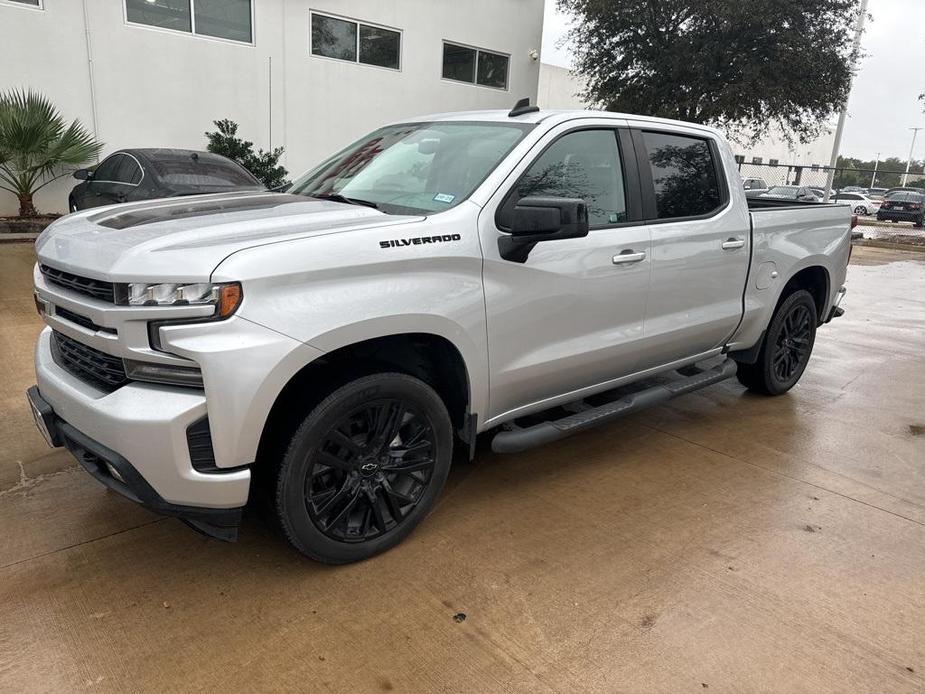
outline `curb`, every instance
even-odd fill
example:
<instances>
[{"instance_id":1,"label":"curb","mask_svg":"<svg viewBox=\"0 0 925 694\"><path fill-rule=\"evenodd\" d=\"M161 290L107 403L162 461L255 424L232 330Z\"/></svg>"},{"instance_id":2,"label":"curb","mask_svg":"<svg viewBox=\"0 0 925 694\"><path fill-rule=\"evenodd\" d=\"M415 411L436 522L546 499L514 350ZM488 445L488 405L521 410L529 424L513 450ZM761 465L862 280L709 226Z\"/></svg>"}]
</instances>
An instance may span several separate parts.
<instances>
[{"instance_id":1,"label":"curb","mask_svg":"<svg viewBox=\"0 0 925 694\"><path fill-rule=\"evenodd\" d=\"M34 242L40 234L38 233L24 232L9 232L0 234L0 244L6 243L29 242Z\"/></svg>"},{"instance_id":2,"label":"curb","mask_svg":"<svg viewBox=\"0 0 925 694\"><path fill-rule=\"evenodd\" d=\"M925 245L917 245L898 243L877 239L863 239L855 242L856 245L869 247L925 253Z\"/></svg>"}]
</instances>

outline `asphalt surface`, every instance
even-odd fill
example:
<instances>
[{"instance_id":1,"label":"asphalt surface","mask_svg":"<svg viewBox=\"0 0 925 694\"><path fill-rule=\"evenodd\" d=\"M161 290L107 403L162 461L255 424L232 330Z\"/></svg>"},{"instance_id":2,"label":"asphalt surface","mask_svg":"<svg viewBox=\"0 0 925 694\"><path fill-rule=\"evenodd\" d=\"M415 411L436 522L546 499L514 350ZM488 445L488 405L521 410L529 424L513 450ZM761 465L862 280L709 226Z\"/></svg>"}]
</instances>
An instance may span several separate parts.
<instances>
[{"instance_id":1,"label":"asphalt surface","mask_svg":"<svg viewBox=\"0 0 925 694\"><path fill-rule=\"evenodd\" d=\"M814 355L801 384L779 399L753 396L731 381L546 448L504 458L482 449L473 464L458 464L435 511L403 546L364 564L327 568L298 557L257 518L248 518L237 545L204 540L175 520L158 518L99 486L62 452L48 450L34 430L22 394L32 382L31 349L40 325L30 302L31 245L0 247L0 451L0 692L140 691L677 692L922 692L925 684L925 255L856 247L849 277L845 316L820 330Z\"/></svg>"}]
</instances>

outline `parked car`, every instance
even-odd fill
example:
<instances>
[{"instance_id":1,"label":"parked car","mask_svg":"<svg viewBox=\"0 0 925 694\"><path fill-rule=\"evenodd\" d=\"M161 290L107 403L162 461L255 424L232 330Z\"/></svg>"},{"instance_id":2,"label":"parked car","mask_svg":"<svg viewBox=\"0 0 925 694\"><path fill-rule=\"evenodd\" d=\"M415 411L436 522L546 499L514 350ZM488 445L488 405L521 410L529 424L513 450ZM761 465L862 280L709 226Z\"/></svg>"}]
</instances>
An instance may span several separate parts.
<instances>
[{"instance_id":1,"label":"parked car","mask_svg":"<svg viewBox=\"0 0 925 694\"><path fill-rule=\"evenodd\" d=\"M733 376L756 393L778 395L795 386L809 363L817 328L840 315L850 249L851 211L844 206L745 196L730 148L718 130L689 123L607 113L541 111L521 104L513 110L447 114L388 125L355 142L296 181L288 193L261 192L139 203L68 215L52 223L36 242L35 299L46 325L35 349L37 384L28 391L37 424L52 445L65 446L99 482L160 513L178 516L208 534L233 540L249 495L265 497L292 546L309 557L334 564L362 560L402 541L434 506L449 472L454 448L472 457L478 432L490 433L496 453L524 451Z\"/></svg>"},{"instance_id":2,"label":"parked car","mask_svg":"<svg viewBox=\"0 0 925 694\"><path fill-rule=\"evenodd\" d=\"M83 182L73 188L69 197L69 208L71 212L98 206L159 198L236 191L261 191L266 189L252 174L232 160L213 153L178 149L123 149L111 154L93 169L79 169L72 175Z\"/></svg>"},{"instance_id":3,"label":"parked car","mask_svg":"<svg viewBox=\"0 0 925 694\"><path fill-rule=\"evenodd\" d=\"M754 178L751 177L743 179L743 188L746 192L746 197L756 197L768 191L768 186L765 180L760 178Z\"/></svg>"},{"instance_id":4,"label":"parked car","mask_svg":"<svg viewBox=\"0 0 925 694\"><path fill-rule=\"evenodd\" d=\"M840 192L829 198L833 202L848 203L852 208L854 213L860 215L874 215L880 207L881 201L872 199L865 194L856 192Z\"/></svg>"},{"instance_id":5,"label":"parked car","mask_svg":"<svg viewBox=\"0 0 925 694\"><path fill-rule=\"evenodd\" d=\"M925 189L916 187L895 187L889 189L885 191L884 195L884 199L892 197L895 194L905 192L911 192L916 193L925 194Z\"/></svg>"},{"instance_id":6,"label":"parked car","mask_svg":"<svg viewBox=\"0 0 925 694\"><path fill-rule=\"evenodd\" d=\"M820 202L822 198L815 193L811 188L806 186L784 185L780 186L773 186L765 193L757 197L766 198L773 198L787 200L797 200L807 202Z\"/></svg>"},{"instance_id":7,"label":"parked car","mask_svg":"<svg viewBox=\"0 0 925 694\"><path fill-rule=\"evenodd\" d=\"M871 188L867 189L867 195L875 200L882 200L887 190L886 188L876 187Z\"/></svg>"},{"instance_id":8,"label":"parked car","mask_svg":"<svg viewBox=\"0 0 925 694\"><path fill-rule=\"evenodd\" d=\"M842 193L861 193L866 194L867 190L865 188L858 186L846 186L835 192Z\"/></svg>"},{"instance_id":9,"label":"parked car","mask_svg":"<svg viewBox=\"0 0 925 694\"><path fill-rule=\"evenodd\" d=\"M922 228L925 223L925 194L906 191L896 191L883 201L877 213L877 220L894 222L909 221L916 227Z\"/></svg>"}]
</instances>

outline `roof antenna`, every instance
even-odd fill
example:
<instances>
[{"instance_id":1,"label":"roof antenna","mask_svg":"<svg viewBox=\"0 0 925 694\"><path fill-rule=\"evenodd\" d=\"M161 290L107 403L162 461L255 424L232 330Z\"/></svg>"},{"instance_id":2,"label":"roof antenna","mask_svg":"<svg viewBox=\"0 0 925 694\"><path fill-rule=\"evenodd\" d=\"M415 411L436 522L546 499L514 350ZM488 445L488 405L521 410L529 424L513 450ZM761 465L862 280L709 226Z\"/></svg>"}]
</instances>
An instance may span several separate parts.
<instances>
[{"instance_id":1,"label":"roof antenna","mask_svg":"<svg viewBox=\"0 0 925 694\"><path fill-rule=\"evenodd\" d=\"M508 113L508 117L515 117L526 114L540 111L539 106L531 106L529 98L528 96L517 101L513 109Z\"/></svg>"}]
</instances>

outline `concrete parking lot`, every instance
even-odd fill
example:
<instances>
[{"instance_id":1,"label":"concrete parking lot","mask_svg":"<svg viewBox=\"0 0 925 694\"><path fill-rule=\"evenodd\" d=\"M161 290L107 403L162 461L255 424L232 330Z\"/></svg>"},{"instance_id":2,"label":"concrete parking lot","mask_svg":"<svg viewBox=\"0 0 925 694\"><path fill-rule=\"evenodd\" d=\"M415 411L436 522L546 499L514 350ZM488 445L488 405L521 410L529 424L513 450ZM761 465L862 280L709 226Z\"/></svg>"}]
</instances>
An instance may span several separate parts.
<instances>
[{"instance_id":1,"label":"concrete parking lot","mask_svg":"<svg viewBox=\"0 0 925 694\"><path fill-rule=\"evenodd\" d=\"M401 547L363 564L330 569L301 559L257 518L248 517L237 545L204 540L175 520L158 518L99 486L63 452L47 450L34 429L22 393L32 383L31 348L40 325L31 301L31 245L0 245L0 374L0 691L407 691L922 692L925 679L925 254L856 247L848 278L847 315L821 330L809 369L797 389L780 398L753 397L732 381L549 447L514 456L493 456L485 446L472 464L458 464L435 512Z\"/></svg>"}]
</instances>

